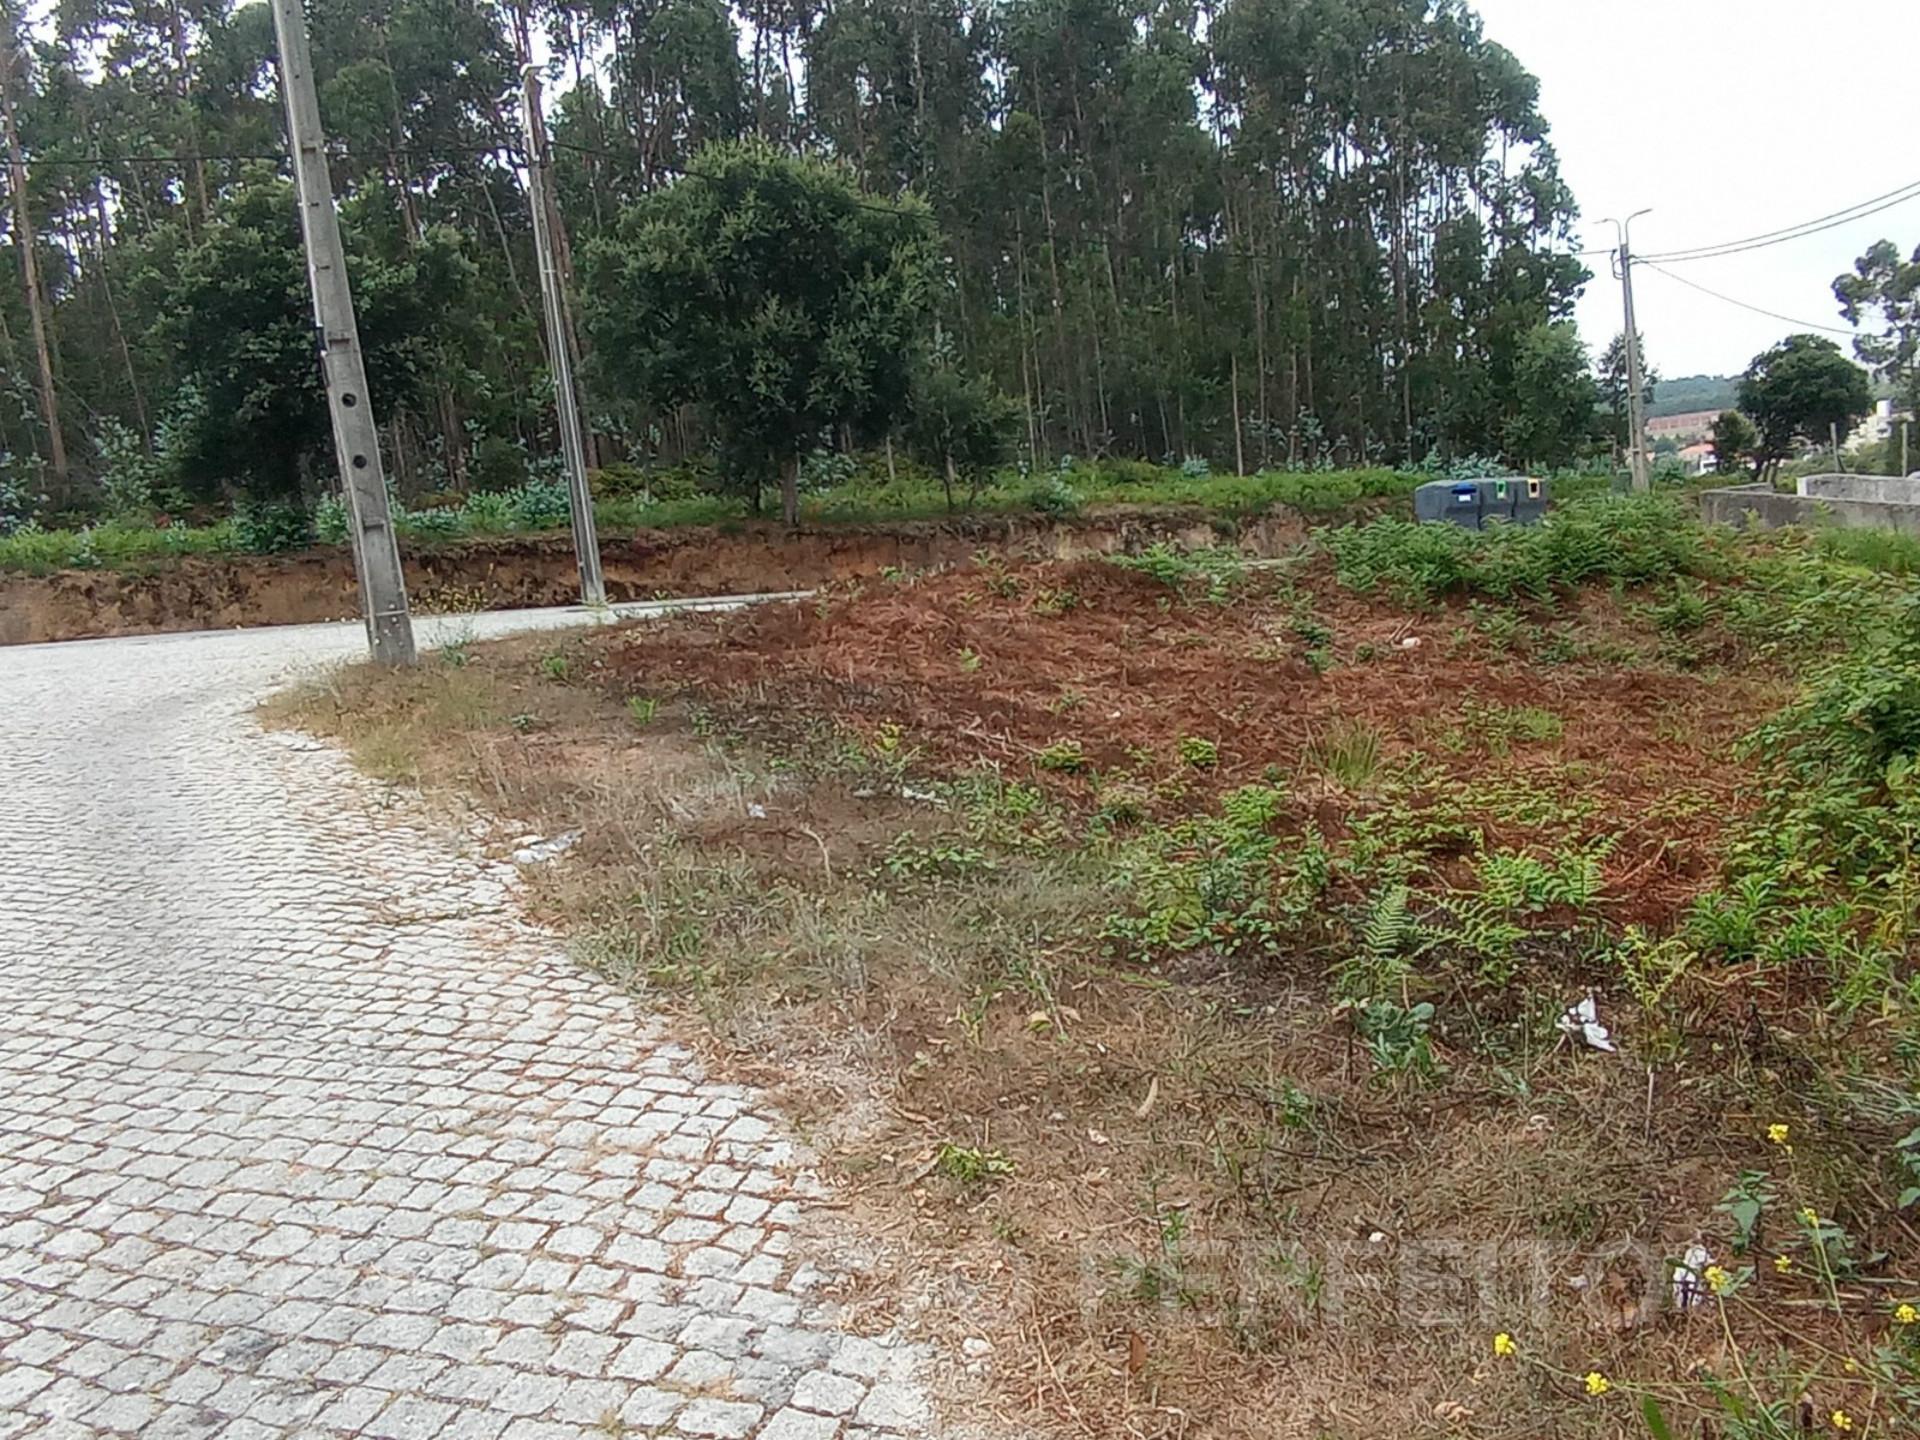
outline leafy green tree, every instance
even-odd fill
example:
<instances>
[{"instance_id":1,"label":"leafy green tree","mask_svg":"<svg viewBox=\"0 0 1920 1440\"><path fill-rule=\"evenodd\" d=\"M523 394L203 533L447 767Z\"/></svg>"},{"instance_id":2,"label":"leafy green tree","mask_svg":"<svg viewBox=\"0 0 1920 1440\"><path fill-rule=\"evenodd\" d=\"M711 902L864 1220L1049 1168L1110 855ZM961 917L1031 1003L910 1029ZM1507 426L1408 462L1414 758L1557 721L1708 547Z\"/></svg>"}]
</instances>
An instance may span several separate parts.
<instances>
[{"instance_id":1,"label":"leafy green tree","mask_svg":"<svg viewBox=\"0 0 1920 1440\"><path fill-rule=\"evenodd\" d=\"M1764 474L1768 467L1792 454L1798 442L1824 442L1833 429L1845 434L1873 407L1867 372L1846 358L1833 341L1805 333L1792 335L1754 358L1739 381L1739 409L1753 422L1758 434L1752 453L1756 478Z\"/></svg>"},{"instance_id":2,"label":"leafy green tree","mask_svg":"<svg viewBox=\"0 0 1920 1440\"><path fill-rule=\"evenodd\" d=\"M253 500L296 499L312 461L325 454L331 432L316 352L295 193L283 180L260 180L221 199L198 238L181 244L177 235L157 234L151 247L162 271L147 276L160 315L155 329L170 347L181 379L169 414L179 486L190 495L237 494ZM350 252L349 267L373 407L379 416L418 398L439 321L454 310L470 278L456 235L444 230L428 233L412 260L400 264Z\"/></svg>"},{"instance_id":3,"label":"leafy green tree","mask_svg":"<svg viewBox=\"0 0 1920 1440\"><path fill-rule=\"evenodd\" d=\"M925 205L910 198L885 203L862 194L845 170L821 161L784 156L762 141L712 145L697 155L693 174L647 196L624 212L614 230L588 247L583 264L588 321L606 381L631 398L655 406L696 405L729 442L757 452L779 471L785 521L798 522L798 457L836 426L887 426L905 410L912 353L926 319L938 237Z\"/></svg>"},{"instance_id":4,"label":"leafy green tree","mask_svg":"<svg viewBox=\"0 0 1920 1440\"><path fill-rule=\"evenodd\" d=\"M940 471L948 509L953 509L955 484L963 478L973 490L985 474L1009 459L1018 412L1016 405L986 378L964 372L947 363L928 363L914 373L907 430L910 449L919 458Z\"/></svg>"},{"instance_id":5,"label":"leafy green tree","mask_svg":"<svg viewBox=\"0 0 1920 1440\"><path fill-rule=\"evenodd\" d=\"M1570 321L1537 326L1521 337L1515 362L1511 409L1503 426L1501 448L1507 459L1518 466L1551 468L1571 463L1588 432L1597 396L1586 349Z\"/></svg>"},{"instance_id":6,"label":"leafy green tree","mask_svg":"<svg viewBox=\"0 0 1920 1440\"><path fill-rule=\"evenodd\" d=\"M1466 0L1215 0L1204 6L1070 0L306 0L336 188L356 265L434 270L442 227L458 235L462 281L410 363L412 383L381 414L398 489L465 488L483 467L503 477L556 447L518 134L519 64L543 64L556 175L558 260L581 315L604 308L584 259L597 242L621 239L628 209L681 184L706 144L754 136L784 156L830 155L851 168L872 198L917 195L939 221L939 275L905 355L927 346L934 323L953 341L953 364L1016 397L1029 453L1205 455L1251 466L1496 452L1539 402L1539 328L1567 320L1588 272L1568 252L1578 209L1561 175L1536 82L1485 30ZM117 420L151 456L209 391L166 283L181 257L220 226L261 158L286 174L268 7L238 0L0 0L0 15L35 15L10 76L28 182L0 208L0 447L22 466L52 467L29 300L42 300L61 434L76 463L72 501L115 461L91 442ZM774 463L705 408L642 401L607 344L579 366L595 444L671 461L724 448L742 475ZM312 424L259 435L249 466L265 466L279 434L310 454ZM23 284L28 229L42 285Z\"/></svg>"},{"instance_id":7,"label":"leafy green tree","mask_svg":"<svg viewBox=\"0 0 1920 1440\"><path fill-rule=\"evenodd\" d=\"M1740 411L1728 410L1721 413L1711 426L1711 441L1717 474L1730 475L1746 463L1758 440L1758 434L1753 424Z\"/></svg>"},{"instance_id":8,"label":"leafy green tree","mask_svg":"<svg viewBox=\"0 0 1920 1440\"><path fill-rule=\"evenodd\" d=\"M1842 314L1850 325L1859 326L1867 317L1877 317L1882 328L1875 334L1858 336L1853 344L1857 358L1873 367L1877 375L1895 387L1909 411L1920 416L1920 245L1906 261L1891 240L1881 240L1856 261L1854 272L1836 277L1832 286Z\"/></svg>"}]
</instances>

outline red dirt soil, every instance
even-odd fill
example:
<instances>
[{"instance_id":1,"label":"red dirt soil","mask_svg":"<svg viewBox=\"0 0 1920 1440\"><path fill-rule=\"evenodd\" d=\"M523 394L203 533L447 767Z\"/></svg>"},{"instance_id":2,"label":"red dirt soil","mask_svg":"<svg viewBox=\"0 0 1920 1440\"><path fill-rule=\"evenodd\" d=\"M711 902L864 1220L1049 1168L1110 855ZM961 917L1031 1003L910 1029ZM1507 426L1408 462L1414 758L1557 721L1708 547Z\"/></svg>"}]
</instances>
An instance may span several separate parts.
<instances>
[{"instance_id":1,"label":"red dirt soil","mask_svg":"<svg viewBox=\"0 0 1920 1440\"><path fill-rule=\"evenodd\" d=\"M788 529L768 522L603 534L602 556L609 597L615 601L804 589L895 569L958 563L985 546L1033 559L1136 550L1160 542L1186 547L1225 544L1207 512L1178 507L1109 506L1073 519L983 515L940 520ZM40 577L0 573L0 645L167 631L324 622L356 616L359 595L347 549L333 545L284 556L213 556L158 560L136 571L71 570ZM572 604L578 599L578 578L570 543L565 537L504 537L402 547L407 586L417 609L426 613ZM1288 511L1241 522L1232 541L1250 556L1276 556L1305 539L1308 526Z\"/></svg>"},{"instance_id":2,"label":"red dirt soil","mask_svg":"<svg viewBox=\"0 0 1920 1440\"><path fill-rule=\"evenodd\" d=\"M1420 749L1458 780L1517 777L1593 807L1563 838L1620 836L1605 868L1617 919L1662 923L1704 886L1716 870L1718 833L1742 809L1738 792L1746 773L1728 748L1779 700L1771 681L1723 674L1709 679L1654 664L1546 663L1492 653L1477 632L1466 646L1448 643L1463 615L1409 613L1311 574L1302 590L1277 594L1258 580L1227 606L1178 596L1159 580L1095 560L988 570L973 566L815 601L626 630L605 655L612 689L630 694L682 689L777 716L829 718L870 734L892 723L934 768L954 769L989 760L1022 777L1052 742L1077 741L1094 773L1128 769L1136 779L1181 775L1194 805L1270 774L1298 776L1314 741L1339 722L1363 722L1380 732L1389 761ZM1436 742L1450 725L1458 748L1466 705L1544 708L1566 723L1561 739L1490 751L1481 739L1451 751ZM1563 629L1618 638L1626 624L1597 593L1549 617ZM1310 595L1314 619L1332 630L1336 666L1318 674L1293 623ZM1494 844L1524 844L1531 831L1500 813L1474 815ZM1092 803L1095 779L1035 769L1051 789ZM1181 764L1183 736L1215 741L1219 764L1205 771ZM1326 799L1312 818L1336 832L1347 809L1331 782L1317 781Z\"/></svg>"}]
</instances>

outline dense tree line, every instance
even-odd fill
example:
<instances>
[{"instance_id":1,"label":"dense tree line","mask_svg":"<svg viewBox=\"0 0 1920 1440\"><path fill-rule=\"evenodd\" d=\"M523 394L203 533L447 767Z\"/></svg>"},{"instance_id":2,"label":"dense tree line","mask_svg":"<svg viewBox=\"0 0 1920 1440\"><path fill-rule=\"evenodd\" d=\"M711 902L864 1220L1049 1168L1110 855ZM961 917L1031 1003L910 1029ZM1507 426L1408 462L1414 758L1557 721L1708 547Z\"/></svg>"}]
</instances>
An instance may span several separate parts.
<instances>
[{"instance_id":1,"label":"dense tree line","mask_svg":"<svg viewBox=\"0 0 1920 1440\"><path fill-rule=\"evenodd\" d=\"M318 71L376 391L398 483L416 490L503 484L552 448L518 119L520 66L537 60L545 72L562 256L581 312L606 314L586 259L631 236L663 189L702 185L705 146L745 138L836 161L872 195L925 223L936 251L919 344L953 364L930 393L989 382L1010 400L1020 454L1206 455L1232 466L1480 453L1562 462L1589 432L1594 390L1569 309L1587 274L1568 244L1575 205L1557 170L1533 79L1459 0L736 0L309 0ZM325 444L265 6L218 0L63 0L30 28L19 0L0 0L7 243L0 253L0 449L57 495L82 495L105 469L217 493L291 490ZM597 459L679 459L722 442L691 394L643 386L612 325L574 323Z\"/></svg>"}]
</instances>

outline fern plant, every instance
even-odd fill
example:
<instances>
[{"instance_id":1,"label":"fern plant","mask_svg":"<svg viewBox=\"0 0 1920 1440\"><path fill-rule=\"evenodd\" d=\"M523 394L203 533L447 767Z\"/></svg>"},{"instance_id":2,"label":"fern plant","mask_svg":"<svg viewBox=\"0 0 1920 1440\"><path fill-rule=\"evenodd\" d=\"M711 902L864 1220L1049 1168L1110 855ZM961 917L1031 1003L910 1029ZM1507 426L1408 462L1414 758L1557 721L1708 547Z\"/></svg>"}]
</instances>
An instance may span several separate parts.
<instances>
[{"instance_id":1,"label":"fern plant","mask_svg":"<svg viewBox=\"0 0 1920 1440\"><path fill-rule=\"evenodd\" d=\"M1433 937L1425 931L1412 910L1410 887L1397 881L1381 889L1356 933L1357 948L1335 971L1336 988L1346 998L1364 1001L1390 994L1403 994L1414 962L1434 944Z\"/></svg>"}]
</instances>

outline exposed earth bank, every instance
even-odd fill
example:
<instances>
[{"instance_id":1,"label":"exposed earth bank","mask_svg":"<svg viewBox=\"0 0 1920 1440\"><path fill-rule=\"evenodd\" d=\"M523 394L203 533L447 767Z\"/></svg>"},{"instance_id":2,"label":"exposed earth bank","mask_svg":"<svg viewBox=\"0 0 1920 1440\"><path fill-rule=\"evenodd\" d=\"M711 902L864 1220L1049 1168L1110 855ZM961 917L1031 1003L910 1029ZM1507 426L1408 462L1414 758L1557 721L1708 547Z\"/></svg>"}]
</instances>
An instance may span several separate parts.
<instances>
[{"instance_id":1,"label":"exposed earth bank","mask_svg":"<svg viewBox=\"0 0 1920 1440\"><path fill-rule=\"evenodd\" d=\"M639 531L601 537L608 596L614 601L800 589L897 568L911 569L958 562L984 547L1022 558L1062 558L1137 551L1161 542L1184 548L1231 544L1250 557L1274 557L1307 538L1308 522L1287 511L1234 522L1198 509L1123 507L1068 520L1000 516L789 530L774 524ZM282 556L184 557L140 571L72 570L45 576L0 575L0 645L110 636L349 619L359 614L357 588L347 548L334 545ZM565 535L471 540L409 550L404 556L410 597L419 611L445 613L566 604L578 596L571 546Z\"/></svg>"}]
</instances>

